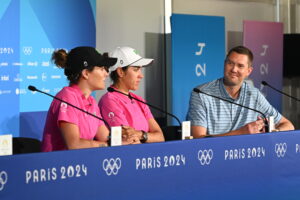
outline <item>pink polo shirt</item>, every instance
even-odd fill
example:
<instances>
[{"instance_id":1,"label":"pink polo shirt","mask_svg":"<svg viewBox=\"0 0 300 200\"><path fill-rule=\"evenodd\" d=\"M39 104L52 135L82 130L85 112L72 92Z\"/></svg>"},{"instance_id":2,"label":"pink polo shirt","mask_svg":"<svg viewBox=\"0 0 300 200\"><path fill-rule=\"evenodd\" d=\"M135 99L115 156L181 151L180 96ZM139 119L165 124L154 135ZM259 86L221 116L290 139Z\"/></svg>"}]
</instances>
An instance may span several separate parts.
<instances>
[{"instance_id":1,"label":"pink polo shirt","mask_svg":"<svg viewBox=\"0 0 300 200\"><path fill-rule=\"evenodd\" d=\"M66 104L54 99L48 111L47 118L44 129L42 145L42 151L50 151L63 150L67 149L63 138L58 125L60 121L65 121L77 125L79 128L80 134L80 138L92 140L95 136L97 132L99 126L104 125L103 121L100 120ZM68 87L65 87L55 96L65 101L82 109L102 118L99 111L99 108L94 98L90 95L87 100L77 85L73 85Z\"/></svg>"},{"instance_id":2,"label":"pink polo shirt","mask_svg":"<svg viewBox=\"0 0 300 200\"><path fill-rule=\"evenodd\" d=\"M104 95L103 95L99 103L100 110L103 117L106 122L111 126L118 126L125 125L133 127L136 130L142 130L148 132L149 128L148 120L154 118L148 106L142 103L135 100L131 100L126 96L116 92L108 92ZM145 100L138 96L132 93L130 93L131 96L145 102Z\"/></svg>"}]
</instances>

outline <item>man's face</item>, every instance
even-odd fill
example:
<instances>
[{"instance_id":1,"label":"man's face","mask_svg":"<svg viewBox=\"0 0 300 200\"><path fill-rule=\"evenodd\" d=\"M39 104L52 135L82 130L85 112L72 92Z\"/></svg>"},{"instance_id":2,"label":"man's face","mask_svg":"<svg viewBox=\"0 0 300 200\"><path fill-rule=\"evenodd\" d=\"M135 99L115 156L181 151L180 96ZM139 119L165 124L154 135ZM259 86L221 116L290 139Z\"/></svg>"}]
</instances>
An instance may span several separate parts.
<instances>
[{"instance_id":1,"label":"man's face","mask_svg":"<svg viewBox=\"0 0 300 200\"><path fill-rule=\"evenodd\" d=\"M230 86L240 86L243 82L244 79L248 77L251 73L253 69L252 66L249 65L249 59L247 55L241 54L234 52L232 52L228 57L224 65L224 73L225 85Z\"/></svg>"}]
</instances>

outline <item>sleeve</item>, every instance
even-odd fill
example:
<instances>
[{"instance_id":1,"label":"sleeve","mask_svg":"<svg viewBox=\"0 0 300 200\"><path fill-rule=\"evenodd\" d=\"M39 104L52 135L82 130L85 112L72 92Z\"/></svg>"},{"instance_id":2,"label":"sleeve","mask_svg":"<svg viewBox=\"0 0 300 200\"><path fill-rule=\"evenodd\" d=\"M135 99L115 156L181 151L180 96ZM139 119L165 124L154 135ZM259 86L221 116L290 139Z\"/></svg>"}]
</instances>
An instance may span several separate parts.
<instances>
[{"instance_id":1,"label":"sleeve","mask_svg":"<svg viewBox=\"0 0 300 200\"><path fill-rule=\"evenodd\" d=\"M77 109L63 102L56 100L54 100L56 105L56 108L58 112L57 123L57 125L59 121L63 121L71 123L78 125L79 123L79 118ZM76 96L66 93L63 93L58 97L67 102L68 102L73 105L78 106L78 102L76 98Z\"/></svg>"},{"instance_id":2,"label":"sleeve","mask_svg":"<svg viewBox=\"0 0 300 200\"><path fill-rule=\"evenodd\" d=\"M114 98L109 98L106 96L100 100L99 105L100 111L103 118L109 125L110 126L119 126L124 125L128 126L129 124L124 113L124 109L118 100Z\"/></svg>"},{"instance_id":3,"label":"sleeve","mask_svg":"<svg viewBox=\"0 0 300 200\"><path fill-rule=\"evenodd\" d=\"M192 92L191 95L190 99L188 112L186 117L188 121L191 121L191 125L194 126L201 126L206 128L208 127L206 107L203 105L205 104L202 98L201 99L201 95L194 92Z\"/></svg>"},{"instance_id":4,"label":"sleeve","mask_svg":"<svg viewBox=\"0 0 300 200\"><path fill-rule=\"evenodd\" d=\"M146 119L148 120L154 118L150 109L149 106L143 103L139 102L139 104L142 109ZM144 99L140 98L139 98L140 100L146 103L146 101Z\"/></svg>"},{"instance_id":5,"label":"sleeve","mask_svg":"<svg viewBox=\"0 0 300 200\"><path fill-rule=\"evenodd\" d=\"M96 120L98 121L98 125L99 127L103 125L105 125L104 121L103 117L101 114L100 109L96 101L96 100L93 99L93 110L95 110L95 112L94 112L96 115L97 116L101 118L102 118L103 120L101 120L97 119ZM92 118L94 119L96 118Z\"/></svg>"},{"instance_id":6,"label":"sleeve","mask_svg":"<svg viewBox=\"0 0 300 200\"><path fill-rule=\"evenodd\" d=\"M144 110L143 108L145 115L146 119L148 120L154 118L148 105L145 104L144 106Z\"/></svg>"},{"instance_id":7,"label":"sleeve","mask_svg":"<svg viewBox=\"0 0 300 200\"><path fill-rule=\"evenodd\" d=\"M280 119L281 121L282 116L266 99L259 90L258 93L258 100L260 109L259 110L263 112L266 116L267 117L274 116L274 120L275 124L279 123Z\"/></svg>"}]
</instances>

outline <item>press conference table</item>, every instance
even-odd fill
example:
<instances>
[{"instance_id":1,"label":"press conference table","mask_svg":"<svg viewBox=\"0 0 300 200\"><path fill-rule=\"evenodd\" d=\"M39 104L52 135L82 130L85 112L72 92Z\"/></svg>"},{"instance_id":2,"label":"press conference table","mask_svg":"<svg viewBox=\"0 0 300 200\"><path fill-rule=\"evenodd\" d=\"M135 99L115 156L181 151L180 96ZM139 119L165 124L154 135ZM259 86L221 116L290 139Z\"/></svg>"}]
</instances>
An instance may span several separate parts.
<instances>
[{"instance_id":1,"label":"press conference table","mask_svg":"<svg viewBox=\"0 0 300 200\"><path fill-rule=\"evenodd\" d=\"M26 154L0 157L0 199L73 199L198 199L285 199L300 199L300 130L295 131L271 133L266 134L208 138L160 143L76 150Z\"/></svg>"}]
</instances>

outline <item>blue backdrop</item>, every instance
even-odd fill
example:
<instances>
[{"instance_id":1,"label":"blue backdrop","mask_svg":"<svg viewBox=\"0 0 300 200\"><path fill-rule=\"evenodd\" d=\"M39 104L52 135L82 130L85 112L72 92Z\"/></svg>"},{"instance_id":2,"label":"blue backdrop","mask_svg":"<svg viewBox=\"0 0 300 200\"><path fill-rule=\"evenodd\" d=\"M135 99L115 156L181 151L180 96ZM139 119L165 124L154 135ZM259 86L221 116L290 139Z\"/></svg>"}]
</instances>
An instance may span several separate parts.
<instances>
[{"instance_id":1,"label":"blue backdrop","mask_svg":"<svg viewBox=\"0 0 300 200\"><path fill-rule=\"evenodd\" d=\"M62 1L58 0L1 0L0 9L0 72L0 102L2 109L0 115L0 134L12 134L15 136L21 136L41 138L46 114L52 99L47 96L31 92L27 89L28 85L33 85L44 91L54 95L64 86L68 84L62 70L53 65L50 61L51 55L54 50L62 48L69 50L74 47L83 45L90 46L95 46L95 36L96 32L95 23L95 10L96 4L95 0L66 0Z\"/></svg>"},{"instance_id":2,"label":"blue backdrop","mask_svg":"<svg viewBox=\"0 0 300 200\"><path fill-rule=\"evenodd\" d=\"M223 76L223 66L225 54L225 17L191 15L173 14L171 18L172 34L172 78L171 82L172 88L170 88L172 95L172 113L177 116L181 121L185 120L188 108L189 100L192 89L198 85L205 83ZM174 120L173 124L177 124Z\"/></svg>"}]
</instances>

